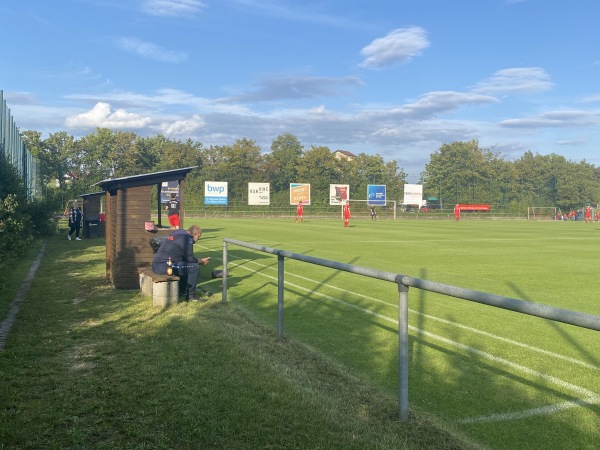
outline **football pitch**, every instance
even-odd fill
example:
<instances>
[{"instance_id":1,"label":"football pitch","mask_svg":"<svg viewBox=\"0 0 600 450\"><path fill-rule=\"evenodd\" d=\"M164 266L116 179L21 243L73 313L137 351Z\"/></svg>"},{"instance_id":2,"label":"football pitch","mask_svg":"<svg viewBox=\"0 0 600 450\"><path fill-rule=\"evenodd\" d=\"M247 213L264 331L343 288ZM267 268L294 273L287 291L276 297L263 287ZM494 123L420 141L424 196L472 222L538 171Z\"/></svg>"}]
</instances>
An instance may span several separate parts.
<instances>
[{"instance_id":1,"label":"football pitch","mask_svg":"<svg viewBox=\"0 0 600 450\"><path fill-rule=\"evenodd\" d=\"M409 289L409 404L412 409L438 419L448 427L489 448L529 449L533 448L588 449L600 447L600 332L594 331L412 288ZM196 246L196 255L212 256L211 269L220 269L224 237L331 260L600 316L600 300L597 281L600 251L600 223L538 221L432 220L406 221L353 219L347 229L340 220L306 218L303 223L280 219L186 219L186 226L197 222L205 232ZM285 336L298 340L393 396L398 394L398 292L395 284L288 259L285 263ZM228 249L228 301L241 305L259 320L273 325L275 337L277 332L277 256L229 244Z\"/></svg>"}]
</instances>

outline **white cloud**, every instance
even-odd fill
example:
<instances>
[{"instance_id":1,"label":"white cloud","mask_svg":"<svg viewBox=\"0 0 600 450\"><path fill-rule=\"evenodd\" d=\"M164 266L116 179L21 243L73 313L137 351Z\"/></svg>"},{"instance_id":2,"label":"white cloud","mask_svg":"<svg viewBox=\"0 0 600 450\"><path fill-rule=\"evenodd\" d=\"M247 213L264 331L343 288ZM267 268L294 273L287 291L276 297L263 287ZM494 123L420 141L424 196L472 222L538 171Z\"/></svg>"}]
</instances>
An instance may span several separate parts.
<instances>
[{"instance_id":1,"label":"white cloud","mask_svg":"<svg viewBox=\"0 0 600 450\"><path fill-rule=\"evenodd\" d=\"M103 102L98 102L91 110L87 112L67 117L65 121L66 126L76 128L94 128L98 127L109 128L142 128L148 126L151 122L150 118L127 112L123 109L118 109L112 112L110 104Z\"/></svg>"},{"instance_id":2,"label":"white cloud","mask_svg":"<svg viewBox=\"0 0 600 450\"><path fill-rule=\"evenodd\" d=\"M184 120L177 120L170 122L164 122L155 127L154 128L160 133L165 135L188 136L199 130L205 126L205 122L201 116L195 114L190 119Z\"/></svg>"},{"instance_id":3,"label":"white cloud","mask_svg":"<svg viewBox=\"0 0 600 450\"><path fill-rule=\"evenodd\" d=\"M414 118L425 117L429 117L444 112L454 110L461 106L468 105L473 105L495 103L499 101L494 97L472 93L468 93L452 91L440 91L438 92L431 92L423 95L418 101L404 105L398 110Z\"/></svg>"},{"instance_id":4,"label":"white cloud","mask_svg":"<svg viewBox=\"0 0 600 450\"><path fill-rule=\"evenodd\" d=\"M162 48L155 44L131 37L123 37L116 40L117 46L127 52L138 55L145 58L170 63L178 63L187 60L187 55L182 52L169 51Z\"/></svg>"},{"instance_id":5,"label":"white cloud","mask_svg":"<svg viewBox=\"0 0 600 450\"><path fill-rule=\"evenodd\" d=\"M561 111L553 111L547 112L536 117L504 120L498 124L504 127L523 128L558 127L578 127L597 126L600 122L600 115L596 113L588 111L566 110Z\"/></svg>"},{"instance_id":6,"label":"white cloud","mask_svg":"<svg viewBox=\"0 0 600 450\"><path fill-rule=\"evenodd\" d=\"M268 101L291 99L301 99L336 96L343 95L347 89L362 85L362 81L359 78L350 76L342 77L318 77L296 76L282 76L263 80L255 91L240 95L224 99L221 101L230 102L245 102Z\"/></svg>"},{"instance_id":7,"label":"white cloud","mask_svg":"<svg viewBox=\"0 0 600 450\"><path fill-rule=\"evenodd\" d=\"M473 88L473 92L484 93L494 95L506 93L536 93L550 90L554 85L550 77L543 68L533 67L531 68L512 68L501 70L493 74L491 77L480 82Z\"/></svg>"},{"instance_id":8,"label":"white cloud","mask_svg":"<svg viewBox=\"0 0 600 450\"><path fill-rule=\"evenodd\" d=\"M379 68L400 62L406 62L418 55L426 48L430 45L428 40L426 31L422 28L418 27L394 29L385 37L376 39L361 50L361 55L365 57L364 61L359 65L368 68Z\"/></svg>"},{"instance_id":9,"label":"white cloud","mask_svg":"<svg viewBox=\"0 0 600 450\"><path fill-rule=\"evenodd\" d=\"M150 15L159 16L182 17L195 16L205 7L204 3L198 0L146 0L141 4L142 11Z\"/></svg>"}]
</instances>

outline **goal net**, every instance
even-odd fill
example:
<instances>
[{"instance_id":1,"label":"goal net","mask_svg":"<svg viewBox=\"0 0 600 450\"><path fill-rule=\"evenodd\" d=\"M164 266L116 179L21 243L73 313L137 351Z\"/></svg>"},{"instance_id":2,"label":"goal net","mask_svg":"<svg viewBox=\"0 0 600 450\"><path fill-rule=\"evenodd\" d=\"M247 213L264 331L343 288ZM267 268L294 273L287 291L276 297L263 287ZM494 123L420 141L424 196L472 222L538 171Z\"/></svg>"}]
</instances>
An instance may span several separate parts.
<instances>
[{"instance_id":1,"label":"goal net","mask_svg":"<svg viewBox=\"0 0 600 450\"><path fill-rule=\"evenodd\" d=\"M557 216L559 209L556 207L528 207L528 214L527 216L528 220L555 220Z\"/></svg>"}]
</instances>

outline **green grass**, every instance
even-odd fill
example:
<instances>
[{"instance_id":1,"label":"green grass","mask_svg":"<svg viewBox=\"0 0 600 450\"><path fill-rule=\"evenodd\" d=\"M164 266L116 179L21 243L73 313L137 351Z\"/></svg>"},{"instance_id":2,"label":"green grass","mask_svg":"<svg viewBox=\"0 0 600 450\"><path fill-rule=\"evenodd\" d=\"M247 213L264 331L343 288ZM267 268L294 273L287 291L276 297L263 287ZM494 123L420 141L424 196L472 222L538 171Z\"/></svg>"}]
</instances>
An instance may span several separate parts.
<instances>
[{"instance_id":1,"label":"green grass","mask_svg":"<svg viewBox=\"0 0 600 450\"><path fill-rule=\"evenodd\" d=\"M600 438L600 409L599 405L600 335L596 332L411 289L409 293L410 356L409 397L412 418L406 425L397 421L397 292L396 285L286 259L285 340L277 343L277 257L229 245L229 304L221 304L218 294L205 304L182 304L163 310L152 308L149 300L132 291L115 290L105 282L103 240L69 242L62 236L51 239L32 289L0 357L0 447L11 448L465 448L596 448ZM223 220L199 218L204 234L196 246L197 256L212 256L211 269L218 269L225 237L574 310L600 315L596 289L599 224L540 222L351 220L351 228L344 229L341 221L309 219L299 225L290 220ZM204 288L219 293L220 280L208 280L208 269L201 274ZM588 399L589 403L561 409L565 401Z\"/></svg>"},{"instance_id":2,"label":"green grass","mask_svg":"<svg viewBox=\"0 0 600 450\"><path fill-rule=\"evenodd\" d=\"M243 307L221 303L218 293L209 303L185 303L163 310L151 307L151 300L140 296L137 291L115 290L105 281L103 240L67 241L62 234L47 241L46 252L31 289L0 356L0 448L20 449L59 448L155 448L159 449L242 448L363 448L450 449L467 448L466 441L425 415L416 416L410 424L398 423L395 414L395 399L351 374L341 365L295 341L278 342L272 328L255 321ZM207 280L204 272L203 285L214 290L218 281Z\"/></svg>"},{"instance_id":3,"label":"green grass","mask_svg":"<svg viewBox=\"0 0 600 450\"><path fill-rule=\"evenodd\" d=\"M409 293L410 357L409 394L412 410L432 415L484 445L495 448L596 448L600 438L600 337L599 333L495 308L411 289ZM431 280L600 316L596 283L600 224L551 222L445 221L353 221L350 229L344 229L340 221L310 220L298 225L287 221L202 221L210 239L199 242L210 251L220 251L222 237L230 237L290 251ZM372 383L393 396L397 387L397 293L395 285L287 259L286 264L285 333L346 367L353 374ZM230 245L229 256L231 274L229 300L248 309L254 316L276 328L276 257Z\"/></svg>"}]
</instances>

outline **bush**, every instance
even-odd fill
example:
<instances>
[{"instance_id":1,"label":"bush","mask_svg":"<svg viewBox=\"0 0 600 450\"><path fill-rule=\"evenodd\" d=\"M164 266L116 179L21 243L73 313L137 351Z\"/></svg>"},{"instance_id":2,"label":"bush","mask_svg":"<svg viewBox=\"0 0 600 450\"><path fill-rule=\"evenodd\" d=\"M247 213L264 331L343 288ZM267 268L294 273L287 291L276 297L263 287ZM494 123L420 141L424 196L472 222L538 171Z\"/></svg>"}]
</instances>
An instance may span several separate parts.
<instances>
[{"instance_id":1,"label":"bush","mask_svg":"<svg viewBox=\"0 0 600 450\"><path fill-rule=\"evenodd\" d=\"M26 189L19 174L3 153L0 153L0 177L3 181L0 185L0 252L3 256L0 260L0 272L10 259L24 254L36 238L52 234L56 228L56 223L53 218L54 202L28 199Z\"/></svg>"}]
</instances>

